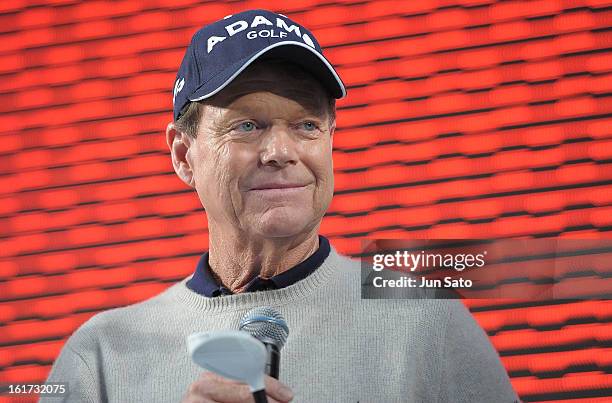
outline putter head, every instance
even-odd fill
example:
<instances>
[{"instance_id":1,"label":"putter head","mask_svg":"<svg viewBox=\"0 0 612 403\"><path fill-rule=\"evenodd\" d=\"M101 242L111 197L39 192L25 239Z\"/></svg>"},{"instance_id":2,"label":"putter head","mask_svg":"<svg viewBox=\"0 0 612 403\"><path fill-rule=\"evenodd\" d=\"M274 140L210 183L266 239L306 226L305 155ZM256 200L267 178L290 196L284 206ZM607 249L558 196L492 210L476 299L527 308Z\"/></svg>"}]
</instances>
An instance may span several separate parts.
<instances>
[{"instance_id":1,"label":"putter head","mask_svg":"<svg viewBox=\"0 0 612 403\"><path fill-rule=\"evenodd\" d=\"M203 332L191 334L187 340L189 351L193 361L201 367L225 377L248 384L252 393L264 389L264 370L266 359L266 350L263 344L252 336L244 332L235 330L227 331Z\"/></svg>"}]
</instances>

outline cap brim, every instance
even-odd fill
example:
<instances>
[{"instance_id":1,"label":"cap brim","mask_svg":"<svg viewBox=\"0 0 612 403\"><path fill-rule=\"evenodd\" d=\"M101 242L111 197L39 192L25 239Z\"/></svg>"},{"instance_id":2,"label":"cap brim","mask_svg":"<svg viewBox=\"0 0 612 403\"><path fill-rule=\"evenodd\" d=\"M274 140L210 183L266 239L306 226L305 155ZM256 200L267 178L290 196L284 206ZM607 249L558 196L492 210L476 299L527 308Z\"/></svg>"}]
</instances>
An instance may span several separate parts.
<instances>
[{"instance_id":1,"label":"cap brim","mask_svg":"<svg viewBox=\"0 0 612 403\"><path fill-rule=\"evenodd\" d=\"M264 57L282 58L300 66L317 78L333 97L338 99L346 96L346 90L342 81L330 63L318 52L306 44L294 41L284 41L275 43L246 58L239 60L204 84L195 91L189 97L189 101L199 101L211 97L220 91L228 85L243 71L255 61Z\"/></svg>"}]
</instances>

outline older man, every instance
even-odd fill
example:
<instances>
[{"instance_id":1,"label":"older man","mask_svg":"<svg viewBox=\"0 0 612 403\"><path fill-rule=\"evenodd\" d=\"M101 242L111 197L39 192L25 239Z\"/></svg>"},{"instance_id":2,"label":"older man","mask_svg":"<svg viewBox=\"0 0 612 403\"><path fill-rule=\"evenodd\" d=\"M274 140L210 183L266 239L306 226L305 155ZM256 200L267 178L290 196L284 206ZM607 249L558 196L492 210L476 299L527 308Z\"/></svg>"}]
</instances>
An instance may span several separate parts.
<instances>
[{"instance_id":1,"label":"older man","mask_svg":"<svg viewBox=\"0 0 612 403\"><path fill-rule=\"evenodd\" d=\"M194 274L148 301L96 315L70 338L53 368L49 381L68 382L72 401L161 402L252 402L248 386L200 370L191 362L184 342L188 335L196 331L236 329L241 316L256 306L274 306L286 318L291 331L283 351L281 380L266 378L268 401L337 402L445 402L512 402L516 397L498 357L485 335L460 302L437 300L361 300L360 264L339 255L319 233L320 222L330 203L333 191L332 141L335 127L335 99L345 96L344 86L308 30L285 17L259 9L228 17L197 31L187 51L174 85L174 118L165 131L174 169L181 180L195 189L207 213L210 251L201 257Z\"/></svg>"}]
</instances>

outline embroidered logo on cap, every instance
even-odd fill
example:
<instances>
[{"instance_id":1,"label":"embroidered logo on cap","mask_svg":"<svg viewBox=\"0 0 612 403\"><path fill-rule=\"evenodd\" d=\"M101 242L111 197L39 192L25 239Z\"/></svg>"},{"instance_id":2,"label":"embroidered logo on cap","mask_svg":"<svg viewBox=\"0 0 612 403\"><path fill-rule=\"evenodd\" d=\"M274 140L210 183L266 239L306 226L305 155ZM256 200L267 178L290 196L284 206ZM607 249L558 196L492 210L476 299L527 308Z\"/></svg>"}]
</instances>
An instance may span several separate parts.
<instances>
[{"instance_id":1,"label":"embroidered logo on cap","mask_svg":"<svg viewBox=\"0 0 612 403\"><path fill-rule=\"evenodd\" d=\"M185 83L185 79L184 78L180 78L176 80L173 91L173 105L175 104L175 100L177 95L183 88Z\"/></svg>"},{"instance_id":2,"label":"embroidered logo on cap","mask_svg":"<svg viewBox=\"0 0 612 403\"><path fill-rule=\"evenodd\" d=\"M302 33L298 25L288 25L282 18L276 17L276 26L266 17L259 15L255 15L250 24L245 20L238 20L224 27L229 36L210 36L207 40L207 54L213 50L214 46L228 38L245 31L249 28L256 28L262 25L264 26L257 30L253 30L246 32L246 39L266 38L270 37L275 38L288 38L291 33L295 35L310 47L315 48L315 44L308 34ZM273 27L268 29L267 26Z\"/></svg>"}]
</instances>

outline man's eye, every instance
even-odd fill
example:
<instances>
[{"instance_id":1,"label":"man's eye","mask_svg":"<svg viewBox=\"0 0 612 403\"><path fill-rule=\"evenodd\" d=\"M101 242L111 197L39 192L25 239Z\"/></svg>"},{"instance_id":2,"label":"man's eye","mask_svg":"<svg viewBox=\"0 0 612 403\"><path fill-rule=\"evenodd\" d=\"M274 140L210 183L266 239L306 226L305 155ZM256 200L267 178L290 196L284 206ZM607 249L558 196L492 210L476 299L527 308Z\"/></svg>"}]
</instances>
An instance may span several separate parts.
<instances>
[{"instance_id":1,"label":"man's eye","mask_svg":"<svg viewBox=\"0 0 612 403\"><path fill-rule=\"evenodd\" d=\"M306 130L307 131L313 131L317 129L317 127L315 123L311 121L306 121L302 123L301 124L302 128Z\"/></svg>"},{"instance_id":2,"label":"man's eye","mask_svg":"<svg viewBox=\"0 0 612 403\"><path fill-rule=\"evenodd\" d=\"M253 122L247 121L248 122L243 122L239 124L238 128L240 131L249 132L255 130L256 128L255 124Z\"/></svg>"}]
</instances>

